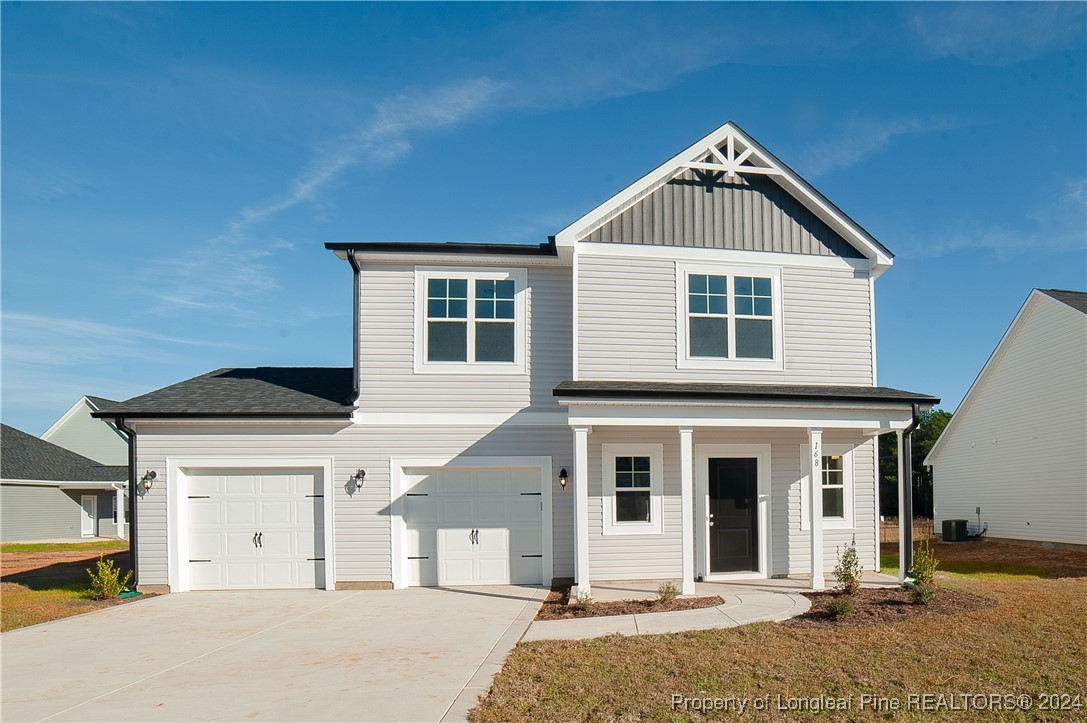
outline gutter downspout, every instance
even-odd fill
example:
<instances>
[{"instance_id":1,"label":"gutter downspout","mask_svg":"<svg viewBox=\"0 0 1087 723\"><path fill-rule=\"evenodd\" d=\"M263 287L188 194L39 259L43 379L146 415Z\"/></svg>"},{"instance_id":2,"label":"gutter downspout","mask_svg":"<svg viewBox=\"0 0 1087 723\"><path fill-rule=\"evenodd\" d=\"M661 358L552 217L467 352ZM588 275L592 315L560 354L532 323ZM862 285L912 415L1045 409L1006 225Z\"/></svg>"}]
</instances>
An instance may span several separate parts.
<instances>
[{"instance_id":1,"label":"gutter downspout","mask_svg":"<svg viewBox=\"0 0 1087 723\"><path fill-rule=\"evenodd\" d=\"M351 401L353 406L357 406L360 393L360 351L359 347L360 301L360 273L361 269L354 250L348 250L347 259L351 266L353 273L353 332L352 336L353 342L352 356L353 364L353 388Z\"/></svg>"},{"instance_id":2,"label":"gutter downspout","mask_svg":"<svg viewBox=\"0 0 1087 723\"><path fill-rule=\"evenodd\" d=\"M899 513L900 523L899 535L904 535L907 543L904 547L904 559L900 561L907 578L912 578L913 553L912 538L913 503L912 460L912 433L919 425L921 420L920 405L915 402L912 406L912 420L910 424L903 432L900 454L903 460L904 480L903 508Z\"/></svg>"},{"instance_id":3,"label":"gutter downspout","mask_svg":"<svg viewBox=\"0 0 1087 723\"><path fill-rule=\"evenodd\" d=\"M129 532L130 556L130 565L132 572L132 589L137 590L139 576L138 569L138 533L136 495L137 482L136 435L134 430L126 424L124 418L118 418L114 421L118 429L126 434L128 445L128 459L129 471L128 494Z\"/></svg>"}]
</instances>

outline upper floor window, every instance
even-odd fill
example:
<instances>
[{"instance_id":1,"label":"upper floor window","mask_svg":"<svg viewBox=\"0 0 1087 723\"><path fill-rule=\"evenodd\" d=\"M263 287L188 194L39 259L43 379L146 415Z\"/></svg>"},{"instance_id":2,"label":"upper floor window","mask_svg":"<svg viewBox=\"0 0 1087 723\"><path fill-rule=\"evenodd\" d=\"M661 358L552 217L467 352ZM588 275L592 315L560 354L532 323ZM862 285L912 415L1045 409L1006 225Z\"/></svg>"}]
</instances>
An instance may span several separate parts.
<instances>
[{"instance_id":1,"label":"upper floor window","mask_svg":"<svg viewBox=\"0 0 1087 723\"><path fill-rule=\"evenodd\" d=\"M526 373L525 270L506 270L455 268L439 269L416 269L417 304L415 372L465 373L482 372L497 373Z\"/></svg>"},{"instance_id":2,"label":"upper floor window","mask_svg":"<svg viewBox=\"0 0 1087 723\"><path fill-rule=\"evenodd\" d=\"M704 265L687 267L681 264L677 266L677 289L683 304L677 304L677 366L728 369L781 369L783 365L780 290L780 269L708 268Z\"/></svg>"}]
</instances>

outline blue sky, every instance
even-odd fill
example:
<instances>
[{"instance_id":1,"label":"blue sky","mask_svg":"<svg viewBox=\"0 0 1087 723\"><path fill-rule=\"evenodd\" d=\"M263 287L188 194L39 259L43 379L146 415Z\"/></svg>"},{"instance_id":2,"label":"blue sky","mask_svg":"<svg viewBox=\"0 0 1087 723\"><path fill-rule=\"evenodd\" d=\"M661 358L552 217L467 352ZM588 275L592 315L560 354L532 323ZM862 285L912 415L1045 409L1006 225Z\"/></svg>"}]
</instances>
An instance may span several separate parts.
<instances>
[{"instance_id":1,"label":"blue sky","mask_svg":"<svg viewBox=\"0 0 1087 723\"><path fill-rule=\"evenodd\" d=\"M325 241L400 240L537 243L730 118L804 176L897 254L895 267L877 282L879 383L939 395L954 409L1032 287L1087 287L1087 27L1083 3L993 4L291 4L2 3L2 413L5 422L39 434L83 393L122 399L223 366L350 364L350 271L321 246Z\"/></svg>"}]
</instances>

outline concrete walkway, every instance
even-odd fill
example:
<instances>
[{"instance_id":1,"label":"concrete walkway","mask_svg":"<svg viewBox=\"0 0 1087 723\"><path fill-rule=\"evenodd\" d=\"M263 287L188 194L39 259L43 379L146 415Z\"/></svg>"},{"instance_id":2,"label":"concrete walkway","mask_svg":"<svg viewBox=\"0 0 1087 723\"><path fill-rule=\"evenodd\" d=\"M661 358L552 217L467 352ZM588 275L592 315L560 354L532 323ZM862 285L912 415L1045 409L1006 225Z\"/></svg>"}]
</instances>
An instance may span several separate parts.
<instances>
[{"instance_id":1,"label":"concrete walkway","mask_svg":"<svg viewBox=\"0 0 1087 723\"><path fill-rule=\"evenodd\" d=\"M808 580L800 578L781 578L766 580L720 583L696 583L696 596L719 595L725 602L715 607L692 610L533 622L522 640L568 640L587 639L616 634L629 635L671 633L732 627L762 621L778 621L799 615L810 609L810 601L800 593L809 589ZM592 589L594 601L654 598L659 581L634 581L630 582L594 583ZM897 579L892 576L868 572L862 578L862 587L889 587L898 585ZM832 586L835 582L832 577L827 583Z\"/></svg>"}]
</instances>

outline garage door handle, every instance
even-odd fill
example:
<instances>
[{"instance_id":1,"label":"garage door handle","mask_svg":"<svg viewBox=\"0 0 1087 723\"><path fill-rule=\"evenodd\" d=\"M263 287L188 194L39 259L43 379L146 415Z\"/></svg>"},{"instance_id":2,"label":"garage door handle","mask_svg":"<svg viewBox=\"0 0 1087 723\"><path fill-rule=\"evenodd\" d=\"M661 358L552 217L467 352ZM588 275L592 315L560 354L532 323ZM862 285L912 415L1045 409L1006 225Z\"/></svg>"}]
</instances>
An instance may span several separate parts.
<instances>
[{"instance_id":1,"label":"garage door handle","mask_svg":"<svg viewBox=\"0 0 1087 723\"><path fill-rule=\"evenodd\" d=\"M255 548L256 547L258 546L257 541L257 539L258 533L254 533L252 540Z\"/></svg>"},{"instance_id":2,"label":"garage door handle","mask_svg":"<svg viewBox=\"0 0 1087 723\"><path fill-rule=\"evenodd\" d=\"M263 534L262 532L258 532L257 537L258 547L262 548L263 546L262 540Z\"/></svg>"}]
</instances>

